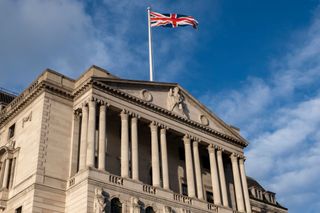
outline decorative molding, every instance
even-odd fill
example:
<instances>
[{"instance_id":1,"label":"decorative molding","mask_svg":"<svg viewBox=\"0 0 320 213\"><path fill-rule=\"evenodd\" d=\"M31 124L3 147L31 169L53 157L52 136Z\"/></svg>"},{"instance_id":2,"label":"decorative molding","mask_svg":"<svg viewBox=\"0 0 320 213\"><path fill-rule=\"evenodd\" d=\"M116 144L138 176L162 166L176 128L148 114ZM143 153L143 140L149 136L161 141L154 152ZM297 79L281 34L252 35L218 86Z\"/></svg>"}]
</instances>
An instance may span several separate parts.
<instances>
[{"instance_id":1,"label":"decorative molding","mask_svg":"<svg viewBox=\"0 0 320 213\"><path fill-rule=\"evenodd\" d=\"M145 101L150 102L153 100L153 96L152 96L151 92L145 89L142 89L140 92L140 98Z\"/></svg>"},{"instance_id":2,"label":"decorative molding","mask_svg":"<svg viewBox=\"0 0 320 213\"><path fill-rule=\"evenodd\" d=\"M209 124L209 119L204 115L200 115L199 118L201 124L205 126L208 126Z\"/></svg>"},{"instance_id":3,"label":"decorative molding","mask_svg":"<svg viewBox=\"0 0 320 213\"><path fill-rule=\"evenodd\" d=\"M31 111L28 116L24 117L22 120L22 128L24 128L24 124L27 122L32 120L32 111Z\"/></svg>"}]
</instances>

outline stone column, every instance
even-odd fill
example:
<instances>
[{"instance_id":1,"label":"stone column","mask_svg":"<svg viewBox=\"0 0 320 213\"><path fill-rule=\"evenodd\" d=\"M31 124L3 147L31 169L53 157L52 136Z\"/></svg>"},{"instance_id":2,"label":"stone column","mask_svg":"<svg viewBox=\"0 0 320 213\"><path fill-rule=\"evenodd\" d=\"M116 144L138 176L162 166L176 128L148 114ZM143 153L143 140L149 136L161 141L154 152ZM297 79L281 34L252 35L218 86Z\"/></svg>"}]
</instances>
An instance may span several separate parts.
<instances>
[{"instance_id":1,"label":"stone column","mask_svg":"<svg viewBox=\"0 0 320 213\"><path fill-rule=\"evenodd\" d=\"M7 188L8 181L9 175L9 164L10 160L8 159L6 159L5 162L5 167L2 185L2 188Z\"/></svg>"},{"instance_id":2,"label":"stone column","mask_svg":"<svg viewBox=\"0 0 320 213\"><path fill-rule=\"evenodd\" d=\"M214 146L213 145L209 145L208 150L209 151L210 165L211 178L213 190L214 202L215 205L221 205L220 188L219 180L218 176L218 172L216 160L216 150Z\"/></svg>"},{"instance_id":3,"label":"stone column","mask_svg":"<svg viewBox=\"0 0 320 213\"><path fill-rule=\"evenodd\" d=\"M12 188L13 184L14 174L16 162L16 157L12 159L11 167L10 178L9 184L9 188Z\"/></svg>"},{"instance_id":4,"label":"stone column","mask_svg":"<svg viewBox=\"0 0 320 213\"><path fill-rule=\"evenodd\" d=\"M103 102L100 106L99 125L99 144L98 149L99 147L98 158L98 169L101 170L105 171L105 165L106 147L106 104L103 104Z\"/></svg>"},{"instance_id":5,"label":"stone column","mask_svg":"<svg viewBox=\"0 0 320 213\"><path fill-rule=\"evenodd\" d=\"M139 160L138 155L139 157L138 146L138 120L136 116L133 116L131 119L131 136L132 154L132 178L135 180L139 180Z\"/></svg>"},{"instance_id":6,"label":"stone column","mask_svg":"<svg viewBox=\"0 0 320 213\"><path fill-rule=\"evenodd\" d=\"M94 161L95 163L95 139L96 121L96 103L94 100L90 100L88 104L89 108L88 124L87 147L87 166L89 167L93 167L95 166Z\"/></svg>"},{"instance_id":7,"label":"stone column","mask_svg":"<svg viewBox=\"0 0 320 213\"><path fill-rule=\"evenodd\" d=\"M159 160L159 156L158 137L158 126L154 123L156 122L152 122L150 125L151 133L151 148L152 174L152 185L156 187L159 187L160 185L160 171Z\"/></svg>"},{"instance_id":8,"label":"stone column","mask_svg":"<svg viewBox=\"0 0 320 213\"><path fill-rule=\"evenodd\" d=\"M242 189L240 177L239 173L238 158L236 154L232 154L231 157L232 166L233 176L235 188L236 198L237 204L237 208L239 212L244 212L244 204L243 200Z\"/></svg>"},{"instance_id":9,"label":"stone column","mask_svg":"<svg viewBox=\"0 0 320 213\"><path fill-rule=\"evenodd\" d=\"M82 112L81 129L81 138L80 145L79 170L85 169L86 165L87 147L87 136L88 118L88 109L84 104L82 107Z\"/></svg>"},{"instance_id":10,"label":"stone column","mask_svg":"<svg viewBox=\"0 0 320 213\"><path fill-rule=\"evenodd\" d=\"M80 134L79 136L80 130L80 119L79 112L75 111L74 110L73 116L73 120L71 130L72 135L71 136L71 141L70 145L71 149L70 153L69 172L69 177L73 176L77 171L78 167L78 154L79 148L80 148L78 144L79 142Z\"/></svg>"},{"instance_id":11,"label":"stone column","mask_svg":"<svg viewBox=\"0 0 320 213\"><path fill-rule=\"evenodd\" d=\"M240 158L239 160L240 172L242 182L244 198L245 202L246 211L247 213L251 213L252 212L251 209L249 194L248 189L246 175L244 163L244 158Z\"/></svg>"},{"instance_id":12,"label":"stone column","mask_svg":"<svg viewBox=\"0 0 320 213\"><path fill-rule=\"evenodd\" d=\"M189 136L185 135L183 139L184 143L185 153L185 164L187 180L188 196L191 197L195 197L195 193L194 178L193 163L191 147L191 141Z\"/></svg>"},{"instance_id":13,"label":"stone column","mask_svg":"<svg viewBox=\"0 0 320 213\"><path fill-rule=\"evenodd\" d=\"M199 199L204 199L203 194L203 186L202 181L201 168L199 156L198 142L194 140L193 145L194 163L196 177L197 193Z\"/></svg>"},{"instance_id":14,"label":"stone column","mask_svg":"<svg viewBox=\"0 0 320 213\"><path fill-rule=\"evenodd\" d=\"M128 114L123 110L120 115L121 115L121 176L126 178L129 177L129 138L128 119Z\"/></svg>"},{"instance_id":15,"label":"stone column","mask_svg":"<svg viewBox=\"0 0 320 213\"><path fill-rule=\"evenodd\" d=\"M221 148L217 150L217 158L219 173L221 188L222 198L223 204L226 208L227 207L229 206L228 201L227 193L226 182L224 168L222 154L222 150Z\"/></svg>"},{"instance_id":16,"label":"stone column","mask_svg":"<svg viewBox=\"0 0 320 213\"><path fill-rule=\"evenodd\" d=\"M167 147L166 133L166 129L165 128L161 128L160 132L160 136L161 152L162 166L163 184L163 188L169 190L170 186L169 185L169 175L168 164Z\"/></svg>"}]
</instances>

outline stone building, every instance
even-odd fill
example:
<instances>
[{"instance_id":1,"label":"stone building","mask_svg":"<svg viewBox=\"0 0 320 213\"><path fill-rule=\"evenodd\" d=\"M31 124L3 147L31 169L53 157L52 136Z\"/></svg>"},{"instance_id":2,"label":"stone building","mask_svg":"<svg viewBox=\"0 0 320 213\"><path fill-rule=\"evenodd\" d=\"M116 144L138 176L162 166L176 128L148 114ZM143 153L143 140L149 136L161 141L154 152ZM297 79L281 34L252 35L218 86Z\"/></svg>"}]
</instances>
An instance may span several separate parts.
<instances>
[{"instance_id":1,"label":"stone building","mask_svg":"<svg viewBox=\"0 0 320 213\"><path fill-rule=\"evenodd\" d=\"M288 210L277 203L274 193L266 191L254 179L246 178L243 149L249 144L239 133L238 129L228 125L177 84L121 79L96 66L92 66L76 80L70 78L51 70L46 70L24 91L17 97L0 90L0 186L0 208L2 212L77 212L147 213L188 212L215 212L219 213L252 212L261 212L284 213Z\"/></svg>"}]
</instances>

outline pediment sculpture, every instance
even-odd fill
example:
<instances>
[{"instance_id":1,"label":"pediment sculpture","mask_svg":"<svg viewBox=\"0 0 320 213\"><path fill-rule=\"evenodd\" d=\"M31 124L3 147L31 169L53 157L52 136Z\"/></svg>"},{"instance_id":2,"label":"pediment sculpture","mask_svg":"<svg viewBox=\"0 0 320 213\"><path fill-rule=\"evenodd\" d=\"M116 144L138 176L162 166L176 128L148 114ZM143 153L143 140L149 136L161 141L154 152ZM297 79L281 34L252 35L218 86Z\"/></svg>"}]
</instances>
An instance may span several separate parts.
<instances>
[{"instance_id":1,"label":"pediment sculpture","mask_svg":"<svg viewBox=\"0 0 320 213\"><path fill-rule=\"evenodd\" d=\"M168 110L173 112L177 112L187 117L188 117L187 109L185 104L184 101L184 96L180 94L180 90L179 87L175 87L172 89L171 87L168 93L167 102L167 108Z\"/></svg>"}]
</instances>

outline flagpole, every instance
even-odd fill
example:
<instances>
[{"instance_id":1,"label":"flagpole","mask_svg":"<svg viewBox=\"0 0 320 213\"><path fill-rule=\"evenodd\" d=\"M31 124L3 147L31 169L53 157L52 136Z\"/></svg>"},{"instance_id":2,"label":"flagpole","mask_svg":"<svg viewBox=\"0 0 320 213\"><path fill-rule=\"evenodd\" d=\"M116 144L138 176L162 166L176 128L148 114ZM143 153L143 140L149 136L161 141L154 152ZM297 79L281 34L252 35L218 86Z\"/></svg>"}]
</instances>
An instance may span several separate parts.
<instances>
[{"instance_id":1,"label":"flagpole","mask_svg":"<svg viewBox=\"0 0 320 213\"><path fill-rule=\"evenodd\" d=\"M152 48L152 42L151 27L150 12L151 8L149 7L147 8L148 14L148 31L149 47L149 61L150 77L150 81L153 81L153 65Z\"/></svg>"}]
</instances>

